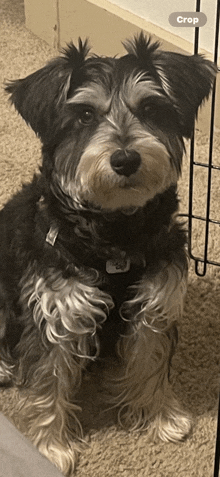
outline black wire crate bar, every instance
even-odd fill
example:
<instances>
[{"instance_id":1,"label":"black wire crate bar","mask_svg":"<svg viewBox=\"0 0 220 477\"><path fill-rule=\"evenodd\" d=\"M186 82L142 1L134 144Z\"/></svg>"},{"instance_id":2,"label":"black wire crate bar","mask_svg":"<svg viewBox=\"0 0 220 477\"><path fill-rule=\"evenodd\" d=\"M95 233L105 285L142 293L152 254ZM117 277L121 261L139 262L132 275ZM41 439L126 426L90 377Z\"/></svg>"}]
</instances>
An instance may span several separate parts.
<instances>
[{"instance_id":1,"label":"black wire crate bar","mask_svg":"<svg viewBox=\"0 0 220 477\"><path fill-rule=\"evenodd\" d=\"M217 104L216 95L217 82L214 83L211 100L210 121L208 144L207 162L202 162L195 159L195 133L191 141L190 148L189 192L188 214L181 214L188 217L188 244L189 256L195 263L195 271L198 276L204 277L207 270L207 265L220 266L220 260L219 255L215 256L216 251L214 251L214 257L210 258L210 231L211 227L217 227L217 237L220 233L220 201L216 204L214 210L212 204L213 175L215 174L215 180L217 175L217 187L220 191L220 164L214 164L213 156L215 116ZM205 171L206 179L206 187L204 190L203 214L194 213L194 204L196 200L196 195L195 186L196 176L201 170ZM214 462L214 472L213 477L219 477L220 463L220 393L219 400L217 426ZM216 18L214 36L214 45L213 60L217 67L218 62L219 28L220 0L216 0L216 6L212 6L216 9ZM193 223L200 221L203 232L202 249L198 255L194 252L197 247L193 233ZM194 54L197 54L199 49L199 28L195 28L194 47ZM200 12L201 0L196 0L196 12ZM213 210L216 216L213 216Z\"/></svg>"},{"instance_id":2,"label":"black wire crate bar","mask_svg":"<svg viewBox=\"0 0 220 477\"><path fill-rule=\"evenodd\" d=\"M216 203L216 211L219 215L216 217L211 216L211 206L212 184L213 173L219 174L219 190L220 188L220 165L214 164L213 159L214 130L216 107L216 82L215 82L212 93L211 102L209 140L209 148L208 152L207 163L202 162L195 160L195 134L191 140L190 155L189 190L188 221L188 239L189 257L195 261L195 271L198 276L205 276L208 264L216 266L220 266L220 259L214 257L210 258L209 249L210 227L211 225L219 228L219 235L220 233L220 208ZM193 210L194 206L195 192L194 188L195 178L200 168L206 169L207 173L207 186L204 192L205 202L204 213L203 215L195 214ZM202 246L202 250L198 256L194 251L197 245L193 236L193 227L194 221L201 221L201 226L204 227L204 237ZM218 57L219 35L219 21L220 1L217 0L216 9L216 20L214 36L214 44L213 61L217 66ZM194 49L194 54L197 54L199 49L199 28L195 28ZM200 12L200 0L197 0L196 7L196 11Z\"/></svg>"}]
</instances>

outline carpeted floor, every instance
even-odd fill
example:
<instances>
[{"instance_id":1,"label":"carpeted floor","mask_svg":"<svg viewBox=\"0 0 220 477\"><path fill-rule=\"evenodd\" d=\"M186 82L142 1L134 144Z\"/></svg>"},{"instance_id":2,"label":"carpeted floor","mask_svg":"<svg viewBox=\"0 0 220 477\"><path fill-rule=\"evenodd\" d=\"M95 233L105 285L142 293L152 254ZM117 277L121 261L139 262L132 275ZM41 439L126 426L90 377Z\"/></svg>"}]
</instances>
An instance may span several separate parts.
<instances>
[{"instance_id":1,"label":"carpeted floor","mask_svg":"<svg viewBox=\"0 0 220 477\"><path fill-rule=\"evenodd\" d=\"M173 369L172 374L176 393L183 404L192 414L195 421L192 435L184 442L177 445L160 443L156 445L148 441L148 434L130 434L118 428L113 413L101 413L102 407L94 389L88 395L84 392L83 417L86 438L89 444L79 461L76 477L212 477L215 445L218 389L220 361L220 268L209 267L205 278L198 278L194 273L194 267L191 265L184 315L180 327L180 338L176 354L173 359ZM10 106L2 88L0 94L0 142L1 146L0 165L0 205L4 204L16 190L20 189L21 183L29 180L40 161L40 143ZM50 47L25 29L24 22L23 2L19 0L0 0L0 84L7 80L22 77L42 66L54 53ZM194 213L204 213L207 173L203 168L197 168L195 178ZM0 391L0 408L6 416L11 416L17 397L16 391L12 389ZM213 176L212 193L212 218L219 219L220 190L219 185L220 172L214 172ZM214 225L210 229L209 253L211 258L220 261L220 240L219 227ZM187 201L189 160L185 157L183 174L180 184L181 210L187 212ZM195 252L200 253L203 245L204 229L202 223L197 221L193 227L193 240ZM207 162L207 137L198 134L196 152L198 159ZM214 162L219 164L220 139L215 135Z\"/></svg>"}]
</instances>

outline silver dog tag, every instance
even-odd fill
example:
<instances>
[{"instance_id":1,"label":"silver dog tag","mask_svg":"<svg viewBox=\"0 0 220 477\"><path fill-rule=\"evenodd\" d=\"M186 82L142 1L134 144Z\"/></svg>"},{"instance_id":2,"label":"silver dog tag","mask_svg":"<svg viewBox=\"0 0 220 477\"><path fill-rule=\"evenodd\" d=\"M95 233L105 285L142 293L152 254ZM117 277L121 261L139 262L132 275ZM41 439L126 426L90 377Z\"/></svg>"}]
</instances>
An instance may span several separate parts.
<instances>
[{"instance_id":1,"label":"silver dog tag","mask_svg":"<svg viewBox=\"0 0 220 477\"><path fill-rule=\"evenodd\" d=\"M112 274L120 273L124 273L130 270L130 265L131 265L129 257L124 259L116 260L108 260L106 263L106 269L107 273Z\"/></svg>"},{"instance_id":2,"label":"silver dog tag","mask_svg":"<svg viewBox=\"0 0 220 477\"><path fill-rule=\"evenodd\" d=\"M54 246L57 236L59 232L59 228L56 224L52 224L49 231L46 236L46 242L50 244L52 246Z\"/></svg>"}]
</instances>

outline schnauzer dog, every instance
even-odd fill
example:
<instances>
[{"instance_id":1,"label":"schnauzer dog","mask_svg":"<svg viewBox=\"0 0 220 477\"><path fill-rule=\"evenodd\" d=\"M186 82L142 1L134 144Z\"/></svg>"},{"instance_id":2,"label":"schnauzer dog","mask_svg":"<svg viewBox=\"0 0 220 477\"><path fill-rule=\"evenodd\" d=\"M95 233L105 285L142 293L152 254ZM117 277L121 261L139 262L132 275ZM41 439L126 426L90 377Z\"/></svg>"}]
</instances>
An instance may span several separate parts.
<instances>
[{"instance_id":1,"label":"schnauzer dog","mask_svg":"<svg viewBox=\"0 0 220 477\"><path fill-rule=\"evenodd\" d=\"M169 366L177 339L176 325L181 315L187 279L186 233L177 218L178 209L177 182L180 172L185 138L191 138L199 105L208 97L217 71L213 64L199 55L188 56L159 49L159 44L141 35L123 43L127 53L120 58L89 55L88 43L80 40L77 48L71 42L60 56L26 78L7 83L6 89L15 108L41 139L43 161L38 175L7 203L0 214L0 329L1 347L0 376L2 384L11 383L19 388L22 404L18 418L19 426L39 449L46 456L66 475L72 474L82 438L76 396L89 362L96 360L101 362L116 350L117 364L122 370L115 386L116 391L112 399L119 412L119 421L132 430L147 429L149 433L166 441L179 441L189 434L191 419L181 408L172 392L169 381Z\"/></svg>"}]
</instances>

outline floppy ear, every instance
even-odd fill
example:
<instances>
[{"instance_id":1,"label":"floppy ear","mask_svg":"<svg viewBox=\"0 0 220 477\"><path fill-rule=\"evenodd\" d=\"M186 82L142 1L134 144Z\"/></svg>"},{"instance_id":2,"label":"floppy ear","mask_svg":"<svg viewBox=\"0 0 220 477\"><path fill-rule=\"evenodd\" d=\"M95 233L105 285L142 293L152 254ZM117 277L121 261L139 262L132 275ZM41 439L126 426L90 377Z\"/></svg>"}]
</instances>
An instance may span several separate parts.
<instances>
[{"instance_id":1,"label":"floppy ear","mask_svg":"<svg viewBox=\"0 0 220 477\"><path fill-rule=\"evenodd\" d=\"M178 114L181 134L188 139L192 136L195 120L197 116L198 109L202 104L204 100L208 98L210 92L216 76L217 70L216 66L210 61L199 55L187 56L176 53L160 51L157 58L155 58L154 65L160 78L164 90L171 100Z\"/></svg>"},{"instance_id":2,"label":"floppy ear","mask_svg":"<svg viewBox=\"0 0 220 477\"><path fill-rule=\"evenodd\" d=\"M67 96L69 87L74 84L77 86L80 70L83 65L86 56L89 50L87 40L83 43L79 38L79 43L78 50L71 42L63 51L63 55L51 61L44 67L23 79L12 81L7 83L5 89L10 95L10 100L24 120L29 124L37 135L43 140L50 135L50 131L57 119L57 111L60 104Z\"/></svg>"},{"instance_id":3,"label":"floppy ear","mask_svg":"<svg viewBox=\"0 0 220 477\"><path fill-rule=\"evenodd\" d=\"M216 76L217 70L216 66L210 61L199 55L188 56L172 52L163 51L159 49L160 43L152 41L151 37L147 38L142 32L132 40L124 43L126 49L130 55L136 56L141 67L151 73L156 81L160 83L165 93L170 99L177 112L179 121L180 131L183 137L190 138L193 132L194 124L197 115L198 109L204 100L208 98L210 92Z\"/></svg>"}]
</instances>

